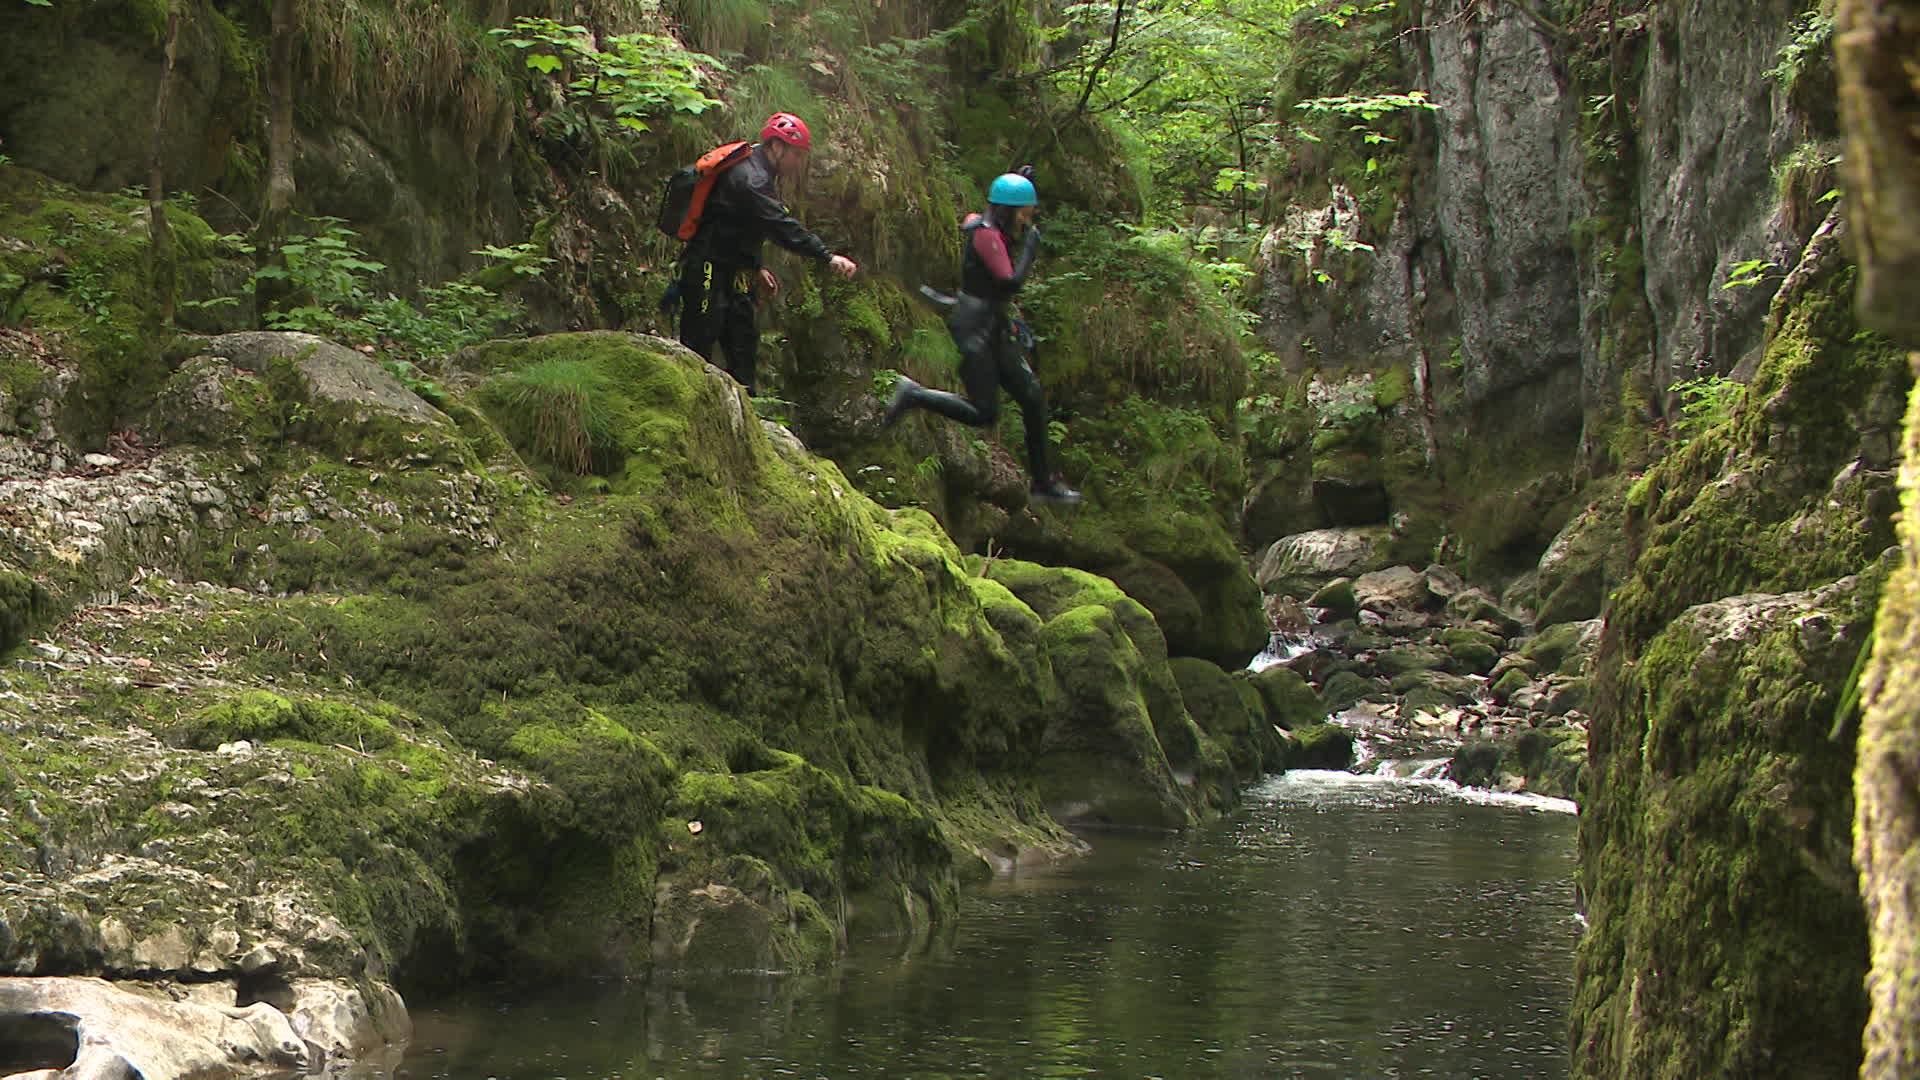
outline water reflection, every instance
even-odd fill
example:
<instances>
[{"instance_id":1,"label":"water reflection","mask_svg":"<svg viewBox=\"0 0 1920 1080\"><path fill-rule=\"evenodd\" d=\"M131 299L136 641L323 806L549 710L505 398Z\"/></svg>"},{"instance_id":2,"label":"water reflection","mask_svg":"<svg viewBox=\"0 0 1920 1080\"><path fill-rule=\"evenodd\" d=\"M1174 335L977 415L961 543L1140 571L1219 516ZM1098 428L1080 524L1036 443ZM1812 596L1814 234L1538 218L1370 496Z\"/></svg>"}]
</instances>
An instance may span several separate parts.
<instances>
[{"instance_id":1,"label":"water reflection","mask_svg":"<svg viewBox=\"0 0 1920 1080\"><path fill-rule=\"evenodd\" d=\"M1299 773L1267 784L1236 819L1186 836L1097 835L1095 857L1065 869L1002 882L972 895L960 922L929 940L864 943L833 973L805 976L714 976L637 986L574 986L484 998L417 1015L418 1035L403 1064L408 1076L511 1080L717 1076L886 1077L1549 1077L1565 1075L1564 1029L1576 926L1571 903L1574 819L1550 802L1490 805L1439 782Z\"/></svg>"}]
</instances>

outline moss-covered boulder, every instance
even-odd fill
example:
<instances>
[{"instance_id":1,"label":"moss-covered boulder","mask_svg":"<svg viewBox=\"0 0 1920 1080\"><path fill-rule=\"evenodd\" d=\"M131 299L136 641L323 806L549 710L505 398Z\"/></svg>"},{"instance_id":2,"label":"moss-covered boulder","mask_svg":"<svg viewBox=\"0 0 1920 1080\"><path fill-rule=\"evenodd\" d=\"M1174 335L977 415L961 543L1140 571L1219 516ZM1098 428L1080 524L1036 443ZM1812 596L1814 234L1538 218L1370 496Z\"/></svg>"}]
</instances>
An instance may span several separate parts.
<instances>
[{"instance_id":1,"label":"moss-covered boulder","mask_svg":"<svg viewBox=\"0 0 1920 1080\"><path fill-rule=\"evenodd\" d=\"M1249 780L1279 766L1282 754L1282 739L1268 719L1264 701L1254 692L1257 709L1249 709L1239 687L1249 685L1235 680L1216 665L1196 658L1176 658L1169 662L1188 710L1201 729L1224 745L1238 779Z\"/></svg>"},{"instance_id":2,"label":"moss-covered boulder","mask_svg":"<svg viewBox=\"0 0 1920 1080\"><path fill-rule=\"evenodd\" d=\"M1286 537L1273 543L1262 556L1257 577L1263 592L1303 598L1311 597L1328 584L1341 577L1351 578L1392 565L1391 533L1385 528L1323 529Z\"/></svg>"},{"instance_id":3,"label":"moss-covered boulder","mask_svg":"<svg viewBox=\"0 0 1920 1080\"><path fill-rule=\"evenodd\" d=\"M1149 612L1107 580L1080 571L995 559L987 573L1045 621L1040 635L1061 696L1048 722L1037 761L1041 794L1052 815L1067 822L1175 827L1193 820L1197 809L1218 802L1232 783L1226 754L1195 725L1167 663L1166 646Z\"/></svg>"},{"instance_id":4,"label":"moss-covered boulder","mask_svg":"<svg viewBox=\"0 0 1920 1080\"><path fill-rule=\"evenodd\" d=\"M1501 639L1488 632L1464 628L1451 628L1441 632L1440 641L1446 650L1454 671L1473 674L1488 674L1500 660Z\"/></svg>"},{"instance_id":5,"label":"moss-covered boulder","mask_svg":"<svg viewBox=\"0 0 1920 1080\"><path fill-rule=\"evenodd\" d=\"M0 658L25 641L46 607L46 599L40 585L29 577L11 570L0 568Z\"/></svg>"},{"instance_id":6,"label":"moss-covered boulder","mask_svg":"<svg viewBox=\"0 0 1920 1080\"><path fill-rule=\"evenodd\" d=\"M1359 611L1359 603L1354 591L1352 578L1340 577L1333 580L1312 594L1306 601L1307 606L1323 609L1335 620L1356 618Z\"/></svg>"},{"instance_id":7,"label":"moss-covered boulder","mask_svg":"<svg viewBox=\"0 0 1920 1080\"><path fill-rule=\"evenodd\" d=\"M1625 574L1625 547L1622 541L1623 501L1602 489L1600 498L1568 523L1549 546L1538 564L1532 603L1539 626L1592 619L1600 615L1606 596Z\"/></svg>"},{"instance_id":8,"label":"moss-covered boulder","mask_svg":"<svg viewBox=\"0 0 1920 1080\"><path fill-rule=\"evenodd\" d=\"M1597 645L1602 624L1597 620L1560 624L1546 627L1520 645L1519 656L1533 663L1538 671L1550 673L1559 672L1573 673L1582 670L1590 661Z\"/></svg>"},{"instance_id":9,"label":"moss-covered boulder","mask_svg":"<svg viewBox=\"0 0 1920 1080\"><path fill-rule=\"evenodd\" d=\"M1249 680L1266 702L1269 716L1277 727L1290 731L1322 722L1327 714L1327 705L1304 677L1286 666L1273 665L1252 676Z\"/></svg>"},{"instance_id":10,"label":"moss-covered boulder","mask_svg":"<svg viewBox=\"0 0 1920 1080\"><path fill-rule=\"evenodd\" d=\"M1325 723L1300 728L1291 733L1285 756L1285 768L1290 769L1321 769L1338 770L1347 768L1353 762L1355 738L1351 731L1337 724Z\"/></svg>"},{"instance_id":11,"label":"moss-covered boulder","mask_svg":"<svg viewBox=\"0 0 1920 1080\"><path fill-rule=\"evenodd\" d=\"M175 957L182 977L219 977L262 942L302 976L364 971L421 985L487 971L636 973L653 966L802 967L826 959L855 928L919 929L951 908L961 876L1075 846L1043 806L1075 819L1178 826L1226 804L1236 784L1226 750L1191 721L1151 614L1104 578L1005 560L966 560L926 513L884 510L859 495L831 463L773 444L733 384L675 345L627 334L582 334L493 344L461 356L446 402L461 421L316 393L300 365L320 349L206 361L215 387L249 386L283 442L260 446L251 421L206 432L210 445L158 460L241 460L228 502L258 509L200 521L213 543L142 547L138 531L101 532L101 557L72 570L75 590L115 583L141 597L137 618L93 614L63 629L59 647L102 658L14 688L35 722L0 733L0 848L8 865L53 867L0 905L10 967L81 974ZM607 454L575 473L531 420L550 401L491 392L527 370L567 365L611 423ZM297 939L222 927L215 895L256 896L264 914L283 883L304 928ZM135 554L243 589L124 579ZM79 875L109 853L133 859L86 914ZM84 498L167 474L148 471L73 481ZM103 807L79 779L133 763ZM109 671L194 692L153 698L127 680L103 694ZM332 430L298 430L298 407L342 409ZM160 921L116 928L100 918L125 904ZM132 858L158 838L171 846L164 864Z\"/></svg>"}]
</instances>

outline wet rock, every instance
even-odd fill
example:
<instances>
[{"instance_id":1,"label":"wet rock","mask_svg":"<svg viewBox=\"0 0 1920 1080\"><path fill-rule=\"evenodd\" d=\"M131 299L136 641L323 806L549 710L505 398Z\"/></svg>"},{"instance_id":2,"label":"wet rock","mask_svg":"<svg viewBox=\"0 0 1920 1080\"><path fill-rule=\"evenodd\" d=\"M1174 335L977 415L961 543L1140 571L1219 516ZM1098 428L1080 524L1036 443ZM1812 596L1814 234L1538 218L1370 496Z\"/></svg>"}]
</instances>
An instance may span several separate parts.
<instances>
[{"instance_id":1,"label":"wet rock","mask_svg":"<svg viewBox=\"0 0 1920 1080\"><path fill-rule=\"evenodd\" d=\"M1449 568L1439 565L1430 565L1423 573L1428 593L1434 602L1430 605L1436 608L1444 608L1453 597L1466 590L1466 583L1458 574Z\"/></svg>"},{"instance_id":2,"label":"wet rock","mask_svg":"<svg viewBox=\"0 0 1920 1080\"><path fill-rule=\"evenodd\" d=\"M1518 670L1529 677L1539 674L1539 664L1517 653L1507 653L1501 657L1487 674L1489 680L1498 681L1510 671Z\"/></svg>"},{"instance_id":3,"label":"wet rock","mask_svg":"<svg viewBox=\"0 0 1920 1080\"><path fill-rule=\"evenodd\" d=\"M1475 674L1485 674L1492 670L1500 659L1499 645L1501 640L1489 633L1465 628L1454 628L1442 631L1440 639L1451 660L1450 667L1459 672Z\"/></svg>"},{"instance_id":4,"label":"wet rock","mask_svg":"<svg viewBox=\"0 0 1920 1080\"><path fill-rule=\"evenodd\" d=\"M1531 686L1532 680L1526 672L1517 668L1510 668L1491 683L1490 692L1494 701L1503 704L1513 703L1516 695Z\"/></svg>"},{"instance_id":5,"label":"wet rock","mask_svg":"<svg viewBox=\"0 0 1920 1080\"><path fill-rule=\"evenodd\" d=\"M1463 623L1488 623L1494 627L1493 632L1503 636L1511 636L1523 632L1526 626L1524 622L1504 608L1482 589L1469 587L1458 592L1447 602L1446 613L1452 618Z\"/></svg>"},{"instance_id":6,"label":"wet rock","mask_svg":"<svg viewBox=\"0 0 1920 1080\"><path fill-rule=\"evenodd\" d=\"M1392 691L1403 696L1403 712L1435 712L1466 704L1472 701L1479 687L1473 680L1440 671L1419 671L1407 673L1392 681Z\"/></svg>"},{"instance_id":7,"label":"wet rock","mask_svg":"<svg viewBox=\"0 0 1920 1080\"><path fill-rule=\"evenodd\" d=\"M1321 691L1322 698L1330 710L1337 711L1344 709L1367 697L1385 693L1388 688L1384 682L1364 677L1351 671L1338 671L1328 677Z\"/></svg>"},{"instance_id":8,"label":"wet rock","mask_svg":"<svg viewBox=\"0 0 1920 1080\"><path fill-rule=\"evenodd\" d=\"M1404 645L1383 652L1376 657L1374 665L1378 672L1392 679L1411 673L1443 668L1451 658L1446 650L1434 646L1418 645Z\"/></svg>"},{"instance_id":9,"label":"wet rock","mask_svg":"<svg viewBox=\"0 0 1920 1080\"><path fill-rule=\"evenodd\" d=\"M1407 566L1397 566L1364 574L1354 581L1354 591L1358 605L1362 610L1385 614L1389 612L1418 612L1428 607L1430 600L1425 578L1418 572Z\"/></svg>"}]
</instances>

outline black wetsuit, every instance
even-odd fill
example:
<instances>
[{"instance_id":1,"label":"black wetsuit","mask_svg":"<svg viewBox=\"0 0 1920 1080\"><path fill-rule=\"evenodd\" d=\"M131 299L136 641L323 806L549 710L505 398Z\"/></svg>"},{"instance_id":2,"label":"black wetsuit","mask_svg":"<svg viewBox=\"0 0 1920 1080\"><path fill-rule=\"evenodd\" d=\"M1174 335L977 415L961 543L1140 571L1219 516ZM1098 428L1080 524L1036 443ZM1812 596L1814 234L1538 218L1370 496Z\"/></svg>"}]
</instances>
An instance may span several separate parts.
<instances>
[{"instance_id":1,"label":"black wetsuit","mask_svg":"<svg viewBox=\"0 0 1920 1080\"><path fill-rule=\"evenodd\" d=\"M832 257L827 245L788 213L775 188L775 172L763 146L758 146L746 159L722 173L715 182L697 232L688 246L680 280L680 341L711 362L716 343L724 348L728 369L751 395L755 389L758 336L755 314L763 244L769 238L788 250L826 262Z\"/></svg>"},{"instance_id":2,"label":"black wetsuit","mask_svg":"<svg viewBox=\"0 0 1920 1080\"><path fill-rule=\"evenodd\" d=\"M1005 387L1021 408L1030 473L1036 485L1048 484L1048 416L1043 392L1022 348L1016 344L1006 307L1024 283L1037 254L1039 230L1029 228L1018 260L1009 260L1005 234L986 215L970 215L962 227L966 237L961 271L962 293L946 323L962 355L961 378L966 397L914 385L904 392L903 408L921 408L972 426L989 426L997 420L1000 388Z\"/></svg>"}]
</instances>

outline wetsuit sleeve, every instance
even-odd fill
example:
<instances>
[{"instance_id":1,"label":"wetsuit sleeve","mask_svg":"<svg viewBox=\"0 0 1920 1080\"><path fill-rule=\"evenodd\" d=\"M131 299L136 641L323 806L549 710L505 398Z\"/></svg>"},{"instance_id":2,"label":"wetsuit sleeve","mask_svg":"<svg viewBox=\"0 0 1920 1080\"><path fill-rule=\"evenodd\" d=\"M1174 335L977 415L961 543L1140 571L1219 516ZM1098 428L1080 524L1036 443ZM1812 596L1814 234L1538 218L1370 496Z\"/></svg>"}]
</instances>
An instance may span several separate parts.
<instances>
[{"instance_id":1,"label":"wetsuit sleeve","mask_svg":"<svg viewBox=\"0 0 1920 1080\"><path fill-rule=\"evenodd\" d=\"M995 228L985 227L972 230L972 241L975 253L999 287L1000 298L1011 298L1022 286L1037 256L1040 234L1037 229L1028 229L1018 264L1012 262L1006 247L1004 234Z\"/></svg>"},{"instance_id":2,"label":"wetsuit sleeve","mask_svg":"<svg viewBox=\"0 0 1920 1080\"><path fill-rule=\"evenodd\" d=\"M768 236L784 249L825 262L831 257L831 251L822 239L807 229L788 212L784 204L768 191L752 184L744 184L747 213L762 223Z\"/></svg>"}]
</instances>

